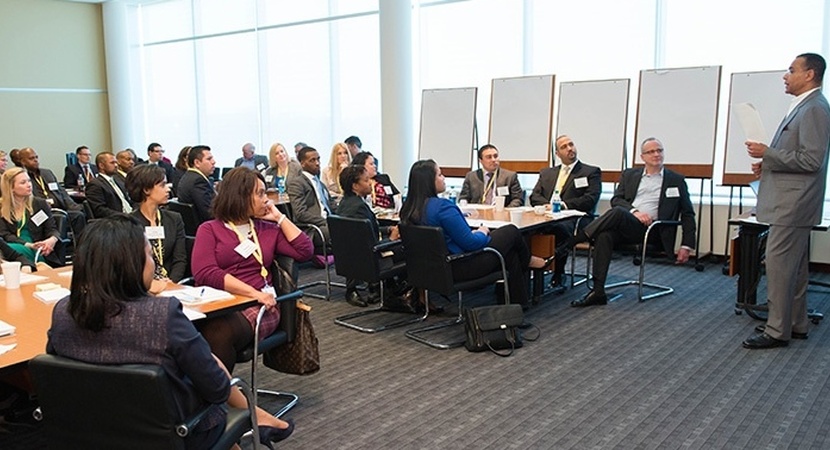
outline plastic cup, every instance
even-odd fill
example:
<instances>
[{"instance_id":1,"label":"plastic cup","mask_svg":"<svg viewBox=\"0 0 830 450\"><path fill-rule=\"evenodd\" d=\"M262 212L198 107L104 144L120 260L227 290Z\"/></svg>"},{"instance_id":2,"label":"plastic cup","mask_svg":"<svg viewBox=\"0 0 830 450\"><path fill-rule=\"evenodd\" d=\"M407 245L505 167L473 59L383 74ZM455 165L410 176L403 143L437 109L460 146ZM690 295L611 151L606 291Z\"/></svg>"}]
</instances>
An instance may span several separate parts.
<instances>
[{"instance_id":1,"label":"plastic cup","mask_svg":"<svg viewBox=\"0 0 830 450\"><path fill-rule=\"evenodd\" d=\"M537 205L539 206L535 206L533 210L536 215L544 215L546 211L546 209L544 205Z\"/></svg>"},{"instance_id":2,"label":"plastic cup","mask_svg":"<svg viewBox=\"0 0 830 450\"><path fill-rule=\"evenodd\" d=\"M3 262L0 266L4 277L5 285L7 289L18 289L20 286L20 281L21 263L17 261L11 262Z\"/></svg>"},{"instance_id":3,"label":"plastic cup","mask_svg":"<svg viewBox=\"0 0 830 450\"><path fill-rule=\"evenodd\" d=\"M523 212L522 210L513 210L511 211L510 212L510 216L511 222L517 225L521 224L522 220Z\"/></svg>"},{"instance_id":4,"label":"plastic cup","mask_svg":"<svg viewBox=\"0 0 830 450\"><path fill-rule=\"evenodd\" d=\"M498 196L496 197L495 198L495 211L503 211L505 206L505 197L503 196Z\"/></svg>"}]
</instances>

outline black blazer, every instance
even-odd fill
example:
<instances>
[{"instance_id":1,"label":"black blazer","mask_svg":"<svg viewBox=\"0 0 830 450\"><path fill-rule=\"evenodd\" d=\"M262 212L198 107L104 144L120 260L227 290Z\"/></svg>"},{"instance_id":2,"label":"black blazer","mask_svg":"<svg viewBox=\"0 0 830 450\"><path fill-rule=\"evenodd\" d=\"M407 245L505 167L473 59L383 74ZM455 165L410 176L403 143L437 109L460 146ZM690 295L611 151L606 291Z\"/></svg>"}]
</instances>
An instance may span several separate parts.
<instances>
[{"instance_id":1,"label":"black blazer","mask_svg":"<svg viewBox=\"0 0 830 450\"><path fill-rule=\"evenodd\" d=\"M680 220L682 228L682 238L681 245L694 249L695 245L696 230L695 215L684 176L664 167L663 180L658 209L658 220ZM644 169L639 167L625 170L622 174L620 182L611 200L611 207L619 206L629 210L634 208L633 204ZM661 240L667 254L673 254L676 231L674 227L666 227L661 230ZM666 193L669 188L677 188L679 196L667 198Z\"/></svg>"},{"instance_id":2,"label":"black blazer","mask_svg":"<svg viewBox=\"0 0 830 450\"><path fill-rule=\"evenodd\" d=\"M360 197L356 195L345 195L342 199L337 209L337 214L344 217L359 219L368 219L372 227L373 235L378 237L377 241L381 239L381 234L388 237L389 231L389 227L380 227L376 217L366 202Z\"/></svg>"},{"instance_id":3,"label":"black blazer","mask_svg":"<svg viewBox=\"0 0 830 450\"><path fill-rule=\"evenodd\" d=\"M38 175L29 170L29 175L32 182L33 192L33 196L48 200L50 205L68 211L81 211L82 207L73 200L62 185L60 184L52 171L48 169L41 168ZM40 177L46 190L43 189L38 181L38 177Z\"/></svg>"},{"instance_id":4,"label":"black blazer","mask_svg":"<svg viewBox=\"0 0 830 450\"><path fill-rule=\"evenodd\" d=\"M157 162L158 166L164 169L166 177L168 182L172 182L174 175L175 169L171 164L167 162L162 159ZM143 161L137 161L135 165L146 164L151 164L147 161L141 160Z\"/></svg>"},{"instance_id":5,"label":"black blazer","mask_svg":"<svg viewBox=\"0 0 830 450\"><path fill-rule=\"evenodd\" d=\"M186 241L183 220L180 214L176 212L164 209L160 209L161 215L161 222L164 229L163 252L163 265L167 272L168 276L173 282L177 282L184 278L187 262ZM145 217L137 208L132 214L143 226L150 226L150 222Z\"/></svg>"},{"instance_id":6,"label":"black blazer","mask_svg":"<svg viewBox=\"0 0 830 450\"><path fill-rule=\"evenodd\" d=\"M122 203L120 199L110 183L101 176L99 176L90 182L86 189L86 200L89 204L93 212L94 218L102 218L123 212ZM123 184L118 177L112 177L115 183L129 203L130 199Z\"/></svg>"},{"instance_id":7,"label":"black blazer","mask_svg":"<svg viewBox=\"0 0 830 450\"><path fill-rule=\"evenodd\" d=\"M588 213L594 213L601 194L601 170L597 167L591 166L577 161L571 171L560 193L561 200L566 204L568 209L578 210ZM562 165L551 168L546 168L540 171L540 176L532 192L530 200L532 205L543 205L549 203L554 191ZM587 185L583 187L577 188L574 180L586 177Z\"/></svg>"},{"instance_id":8,"label":"black blazer","mask_svg":"<svg viewBox=\"0 0 830 450\"><path fill-rule=\"evenodd\" d=\"M192 170L189 170L184 173L179 181L177 190L178 200L183 203L192 204L196 213L197 218L200 223L204 222L213 218L211 210L211 204L215 196L215 192L211 182L200 173L197 173Z\"/></svg>"},{"instance_id":9,"label":"black blazer","mask_svg":"<svg viewBox=\"0 0 830 450\"><path fill-rule=\"evenodd\" d=\"M77 182L79 175L83 174L83 170L80 164L76 163L65 167L64 182L64 186L67 188L76 188L78 184ZM98 175L98 171L94 164L90 163L88 166L93 178ZM86 180L87 183L92 180Z\"/></svg>"},{"instance_id":10,"label":"black blazer","mask_svg":"<svg viewBox=\"0 0 830 450\"><path fill-rule=\"evenodd\" d=\"M55 219L52 215L52 211L47 202L43 199L35 197L32 203L33 208L31 214L27 214L27 219L25 227L29 232L34 242L42 241L50 237L54 237L60 240L60 235L56 225ZM17 224L14 222L10 223L4 219L0 218L0 236L6 243L14 243L25 244L26 242L17 236ZM59 259L56 250L49 255L44 257L47 262L53 267L63 265ZM47 218L38 226L30 219L41 211L45 212ZM57 245L61 245L59 241Z\"/></svg>"}]
</instances>

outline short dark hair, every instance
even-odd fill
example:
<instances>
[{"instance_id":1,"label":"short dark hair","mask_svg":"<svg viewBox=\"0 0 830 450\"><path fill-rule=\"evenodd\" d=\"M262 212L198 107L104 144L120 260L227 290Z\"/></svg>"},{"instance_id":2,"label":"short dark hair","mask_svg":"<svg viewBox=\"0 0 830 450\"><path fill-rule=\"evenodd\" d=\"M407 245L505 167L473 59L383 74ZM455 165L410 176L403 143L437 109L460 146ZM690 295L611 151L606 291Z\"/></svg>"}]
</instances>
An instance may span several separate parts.
<instances>
[{"instance_id":1,"label":"short dark hair","mask_svg":"<svg viewBox=\"0 0 830 450\"><path fill-rule=\"evenodd\" d=\"M222 180L221 188L213 201L212 208L214 218L224 222L237 222L245 220L251 217L251 198L257 185L258 180L265 183L263 175L259 172L241 166L233 169L226 173Z\"/></svg>"},{"instance_id":2,"label":"short dark hair","mask_svg":"<svg viewBox=\"0 0 830 450\"><path fill-rule=\"evenodd\" d=\"M352 165L361 166L365 166L365 162L370 158L374 161L374 157L371 152L366 151L362 151L357 153L352 160Z\"/></svg>"},{"instance_id":3,"label":"short dark hair","mask_svg":"<svg viewBox=\"0 0 830 450\"><path fill-rule=\"evenodd\" d=\"M147 152L148 154L153 151L153 150L155 147L159 147L162 145L156 142L152 142L154 143L149 144L147 148Z\"/></svg>"},{"instance_id":4,"label":"short dark hair","mask_svg":"<svg viewBox=\"0 0 830 450\"><path fill-rule=\"evenodd\" d=\"M99 332L106 327L108 318L118 315L121 311L123 302L136 300L147 295L147 288L144 283L144 268L146 260L144 227L131 217L121 213L89 222L79 239L73 257L74 267L72 277L68 311L80 328Z\"/></svg>"},{"instance_id":5,"label":"short dark hair","mask_svg":"<svg viewBox=\"0 0 830 450\"><path fill-rule=\"evenodd\" d=\"M306 158L306 155L312 151L317 152L317 151L314 147L304 146L297 154L297 155L299 162L303 162Z\"/></svg>"},{"instance_id":6,"label":"short dark hair","mask_svg":"<svg viewBox=\"0 0 830 450\"><path fill-rule=\"evenodd\" d=\"M95 162L96 166L99 166L104 160L106 156L113 156L114 158L114 154L111 152L104 151L106 152L100 152L96 155Z\"/></svg>"},{"instance_id":7,"label":"short dark hair","mask_svg":"<svg viewBox=\"0 0 830 450\"><path fill-rule=\"evenodd\" d=\"M166 171L161 167L154 164L144 164L135 167L127 173L126 180L126 187L128 194L133 201L137 203L141 203L145 200L147 196L145 191L152 190L155 185L165 182Z\"/></svg>"},{"instance_id":8,"label":"short dark hair","mask_svg":"<svg viewBox=\"0 0 830 450\"><path fill-rule=\"evenodd\" d=\"M481 160L483 156L483 152L490 149L496 150L497 154L498 153L498 149L494 145L490 144L485 144L485 145L479 148L477 152L478 159Z\"/></svg>"},{"instance_id":9,"label":"short dark hair","mask_svg":"<svg viewBox=\"0 0 830 450\"><path fill-rule=\"evenodd\" d=\"M360 178L366 171L365 167L362 165L356 165L352 164L344 168L339 175L339 182L344 196L355 196L357 195L352 188L355 183L357 183Z\"/></svg>"},{"instance_id":10,"label":"short dark hair","mask_svg":"<svg viewBox=\"0 0 830 450\"><path fill-rule=\"evenodd\" d=\"M87 149L88 149L88 147L83 145L76 148L75 154L78 155L82 150Z\"/></svg>"},{"instance_id":11,"label":"short dark hair","mask_svg":"<svg viewBox=\"0 0 830 450\"><path fill-rule=\"evenodd\" d=\"M211 151L210 147L205 145L196 145L191 148L187 158L187 162L189 167L193 167L196 160L202 160L204 151Z\"/></svg>"},{"instance_id":12,"label":"short dark hair","mask_svg":"<svg viewBox=\"0 0 830 450\"><path fill-rule=\"evenodd\" d=\"M362 143L359 137L352 135L354 136L350 136L344 140L344 143L348 145L355 145L358 149L362 148Z\"/></svg>"},{"instance_id":13,"label":"short dark hair","mask_svg":"<svg viewBox=\"0 0 830 450\"><path fill-rule=\"evenodd\" d=\"M821 55L813 53L804 53L797 56L804 59L805 67L809 70L813 70L815 74L815 78L818 85L822 85L823 79L824 74L826 70L826 61Z\"/></svg>"}]
</instances>

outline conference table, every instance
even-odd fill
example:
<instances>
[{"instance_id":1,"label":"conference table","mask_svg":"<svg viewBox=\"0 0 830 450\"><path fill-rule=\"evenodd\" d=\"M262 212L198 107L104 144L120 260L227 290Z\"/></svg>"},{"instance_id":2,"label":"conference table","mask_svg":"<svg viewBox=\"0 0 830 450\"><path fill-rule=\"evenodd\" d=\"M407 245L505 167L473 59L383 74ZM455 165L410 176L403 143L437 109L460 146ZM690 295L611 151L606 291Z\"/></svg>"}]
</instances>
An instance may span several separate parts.
<instances>
[{"instance_id":1,"label":"conference table","mask_svg":"<svg viewBox=\"0 0 830 450\"><path fill-rule=\"evenodd\" d=\"M54 304L42 302L33 296L37 285L45 283L56 283L66 288L70 287L72 266L58 269L42 269L32 275L44 276L48 279L28 284L21 284L20 289L7 289L0 286L0 319L16 328L15 333L10 336L0 337L0 345L16 344L16 347L0 356L0 373L12 372L21 368L35 356L45 352L48 330L51 324L51 316ZM222 314L254 303L255 299L235 296L229 299L189 305L187 307L207 316ZM167 291L174 291L184 287L170 283Z\"/></svg>"}]
</instances>

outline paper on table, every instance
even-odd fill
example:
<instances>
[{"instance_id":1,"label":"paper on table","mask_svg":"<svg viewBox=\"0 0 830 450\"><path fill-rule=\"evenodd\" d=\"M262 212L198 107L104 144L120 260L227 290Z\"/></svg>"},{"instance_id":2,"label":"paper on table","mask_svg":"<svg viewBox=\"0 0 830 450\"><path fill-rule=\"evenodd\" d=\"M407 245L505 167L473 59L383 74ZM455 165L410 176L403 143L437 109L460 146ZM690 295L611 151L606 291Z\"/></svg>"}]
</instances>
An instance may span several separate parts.
<instances>
[{"instance_id":1,"label":"paper on table","mask_svg":"<svg viewBox=\"0 0 830 450\"><path fill-rule=\"evenodd\" d=\"M743 130L747 140L763 143L767 143L767 135L759 113L752 103L739 103L734 105L734 111Z\"/></svg>"},{"instance_id":2,"label":"paper on table","mask_svg":"<svg viewBox=\"0 0 830 450\"><path fill-rule=\"evenodd\" d=\"M478 228L483 225L490 229L495 229L504 226L512 224L510 221L486 220L469 218L465 218L468 224L472 228Z\"/></svg>"},{"instance_id":3,"label":"paper on table","mask_svg":"<svg viewBox=\"0 0 830 450\"><path fill-rule=\"evenodd\" d=\"M48 277L29 274L25 273L20 273L20 285L33 283L49 279ZM4 277L0 274L0 287L5 287L5 282Z\"/></svg>"},{"instance_id":4,"label":"paper on table","mask_svg":"<svg viewBox=\"0 0 830 450\"><path fill-rule=\"evenodd\" d=\"M578 210L573 210L567 209L569 210L563 210L559 212L555 213L548 211L545 215L554 219L559 220L571 217L575 217L587 215L583 212Z\"/></svg>"},{"instance_id":5,"label":"paper on table","mask_svg":"<svg viewBox=\"0 0 830 450\"><path fill-rule=\"evenodd\" d=\"M33 293L33 296L39 300L45 303L54 303L62 299L70 294L70 290L65 288L61 288L43 291L37 291Z\"/></svg>"},{"instance_id":6,"label":"paper on table","mask_svg":"<svg viewBox=\"0 0 830 450\"><path fill-rule=\"evenodd\" d=\"M16 347L17 344L15 343L16 344L0 345L0 355L4 354L12 350Z\"/></svg>"},{"instance_id":7,"label":"paper on table","mask_svg":"<svg viewBox=\"0 0 830 450\"><path fill-rule=\"evenodd\" d=\"M5 336L14 334L15 330L15 327L1 320L0 321L0 336Z\"/></svg>"},{"instance_id":8,"label":"paper on table","mask_svg":"<svg viewBox=\"0 0 830 450\"><path fill-rule=\"evenodd\" d=\"M183 307L183 311L186 317L191 321L206 318L205 314L195 310L187 307Z\"/></svg>"},{"instance_id":9,"label":"paper on table","mask_svg":"<svg viewBox=\"0 0 830 450\"><path fill-rule=\"evenodd\" d=\"M228 292L210 287L204 286L206 287L186 287L182 289L170 290L166 290L159 294L159 296L176 297L183 304L195 304L227 299L233 298L233 295Z\"/></svg>"}]
</instances>

